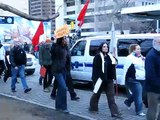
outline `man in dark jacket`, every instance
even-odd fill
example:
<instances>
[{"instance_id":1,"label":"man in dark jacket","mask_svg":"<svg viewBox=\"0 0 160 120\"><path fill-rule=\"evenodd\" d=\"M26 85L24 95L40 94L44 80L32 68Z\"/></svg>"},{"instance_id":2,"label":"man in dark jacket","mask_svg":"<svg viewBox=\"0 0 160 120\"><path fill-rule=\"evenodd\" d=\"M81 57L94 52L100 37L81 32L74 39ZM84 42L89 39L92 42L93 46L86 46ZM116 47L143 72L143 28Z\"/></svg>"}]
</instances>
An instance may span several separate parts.
<instances>
[{"instance_id":1,"label":"man in dark jacket","mask_svg":"<svg viewBox=\"0 0 160 120\"><path fill-rule=\"evenodd\" d=\"M147 120L160 120L160 111L159 107L160 101L160 38L155 38L153 41L153 47L149 52L146 57L145 63L146 79L146 87L148 99L148 107L147 116Z\"/></svg>"},{"instance_id":2,"label":"man in dark jacket","mask_svg":"<svg viewBox=\"0 0 160 120\"><path fill-rule=\"evenodd\" d=\"M11 49L9 59L10 59L11 67L11 77L12 79L11 84L11 88L12 92L16 92L15 88L16 89L15 83L16 84L17 75L19 72L19 75L21 79L22 84L24 89L24 93L29 93L27 92L31 91L31 88L29 88L26 82L25 73L26 56L26 54L24 50L22 49L20 41L16 40L18 41L14 41L14 47Z\"/></svg>"}]
</instances>

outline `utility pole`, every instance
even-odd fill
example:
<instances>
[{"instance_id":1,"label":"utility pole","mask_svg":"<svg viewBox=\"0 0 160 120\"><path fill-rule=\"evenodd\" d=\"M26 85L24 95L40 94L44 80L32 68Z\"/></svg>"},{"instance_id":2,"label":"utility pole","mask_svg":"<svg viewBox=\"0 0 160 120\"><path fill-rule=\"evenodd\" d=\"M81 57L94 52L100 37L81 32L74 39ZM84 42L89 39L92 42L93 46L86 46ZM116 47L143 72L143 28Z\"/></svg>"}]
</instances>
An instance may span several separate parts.
<instances>
[{"instance_id":1,"label":"utility pole","mask_svg":"<svg viewBox=\"0 0 160 120\"><path fill-rule=\"evenodd\" d=\"M157 35L159 32L159 20L157 20ZM160 0L157 0L157 5L159 1Z\"/></svg>"}]
</instances>

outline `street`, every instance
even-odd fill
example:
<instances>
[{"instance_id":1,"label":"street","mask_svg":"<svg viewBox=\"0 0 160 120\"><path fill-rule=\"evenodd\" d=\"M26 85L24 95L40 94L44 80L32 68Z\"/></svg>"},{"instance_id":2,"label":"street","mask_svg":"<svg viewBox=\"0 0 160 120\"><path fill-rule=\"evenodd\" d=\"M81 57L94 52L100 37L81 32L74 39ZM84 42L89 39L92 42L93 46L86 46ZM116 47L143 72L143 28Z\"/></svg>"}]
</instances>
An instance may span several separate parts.
<instances>
[{"instance_id":1,"label":"street","mask_svg":"<svg viewBox=\"0 0 160 120\"><path fill-rule=\"evenodd\" d=\"M17 84L16 88L17 92L16 93L12 93L10 89L10 78L5 84L1 79L0 82L0 94L6 96L16 99L20 99L22 101L26 101L27 103L31 103L31 106L39 105L40 106L54 110L55 110L55 101L50 98L50 93L47 93L43 92L43 87L38 84L39 72L39 67L37 67L36 71L33 75L29 76L26 77L29 87L33 88L32 89L32 91L30 93L26 94L24 92L21 83ZM102 94L102 95L99 102L99 113L91 113L88 111L89 103L90 98L92 94L92 91L90 90L85 90L75 89L76 92L80 98L80 100L78 101L71 101L69 93L67 95L68 110L69 110L71 115L74 115L78 117L76 119L80 118L94 120L114 120L114 119L110 117L110 113L106 99L106 98L105 94ZM124 103L125 98L120 96L115 98L116 102L122 114L122 116L124 119L125 120L145 120L145 117L140 117L135 115L134 109L134 105L133 104L130 110L128 110ZM50 112L45 116L45 118L41 120L48 120L48 114L55 116L54 115L58 113ZM54 120L62 120L64 119L60 117L58 118ZM36 115L37 113L40 118L39 113L38 112L34 110ZM144 107L144 111L146 114L146 110ZM29 113L25 113L27 114L31 114L30 111ZM12 119L5 119L8 120L14 120ZM23 105L26 106L28 106L28 104ZM19 107L20 106L17 106L17 110ZM24 119L18 119L21 120L26 120ZM10 102L11 101L7 102L10 103Z\"/></svg>"}]
</instances>

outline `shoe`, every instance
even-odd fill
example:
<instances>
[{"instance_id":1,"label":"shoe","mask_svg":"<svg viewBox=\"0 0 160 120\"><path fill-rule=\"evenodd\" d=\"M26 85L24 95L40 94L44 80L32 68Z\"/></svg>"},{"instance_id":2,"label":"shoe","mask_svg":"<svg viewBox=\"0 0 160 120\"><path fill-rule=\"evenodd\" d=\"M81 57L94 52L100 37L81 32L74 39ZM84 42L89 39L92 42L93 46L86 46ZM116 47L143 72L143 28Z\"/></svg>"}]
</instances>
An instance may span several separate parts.
<instances>
[{"instance_id":1,"label":"shoe","mask_svg":"<svg viewBox=\"0 0 160 120\"><path fill-rule=\"evenodd\" d=\"M142 111L141 113L136 114L139 116L145 116L146 114L145 115Z\"/></svg>"},{"instance_id":2,"label":"shoe","mask_svg":"<svg viewBox=\"0 0 160 120\"><path fill-rule=\"evenodd\" d=\"M53 95L50 96L52 100L55 100L56 98L56 96L51 96Z\"/></svg>"},{"instance_id":3,"label":"shoe","mask_svg":"<svg viewBox=\"0 0 160 120\"><path fill-rule=\"evenodd\" d=\"M64 114L69 114L69 112L66 108L65 110L60 109L56 109L56 111L66 113Z\"/></svg>"},{"instance_id":4,"label":"shoe","mask_svg":"<svg viewBox=\"0 0 160 120\"><path fill-rule=\"evenodd\" d=\"M33 89L30 88L28 88L24 90L24 93L27 93Z\"/></svg>"},{"instance_id":5,"label":"shoe","mask_svg":"<svg viewBox=\"0 0 160 120\"><path fill-rule=\"evenodd\" d=\"M62 113L69 114L69 111L66 109L61 111L64 112Z\"/></svg>"},{"instance_id":6,"label":"shoe","mask_svg":"<svg viewBox=\"0 0 160 120\"><path fill-rule=\"evenodd\" d=\"M88 109L90 113L98 113L98 109L92 109L90 106L89 109Z\"/></svg>"},{"instance_id":7,"label":"shoe","mask_svg":"<svg viewBox=\"0 0 160 120\"><path fill-rule=\"evenodd\" d=\"M127 107L128 110L132 109L131 108L131 104L130 106L127 102L127 100L125 100L124 103Z\"/></svg>"},{"instance_id":8,"label":"shoe","mask_svg":"<svg viewBox=\"0 0 160 120\"><path fill-rule=\"evenodd\" d=\"M122 117L120 113L118 114L112 114L111 117L122 119Z\"/></svg>"},{"instance_id":9,"label":"shoe","mask_svg":"<svg viewBox=\"0 0 160 120\"><path fill-rule=\"evenodd\" d=\"M50 92L51 91L47 88L46 88L42 91L46 92Z\"/></svg>"},{"instance_id":10,"label":"shoe","mask_svg":"<svg viewBox=\"0 0 160 120\"><path fill-rule=\"evenodd\" d=\"M41 81L40 83L39 81L39 85L42 85Z\"/></svg>"},{"instance_id":11,"label":"shoe","mask_svg":"<svg viewBox=\"0 0 160 120\"><path fill-rule=\"evenodd\" d=\"M11 89L11 90L13 93L17 91L15 89Z\"/></svg>"},{"instance_id":12,"label":"shoe","mask_svg":"<svg viewBox=\"0 0 160 120\"><path fill-rule=\"evenodd\" d=\"M72 101L76 101L80 99L80 97L79 97L75 96L77 97L72 97L71 99Z\"/></svg>"}]
</instances>

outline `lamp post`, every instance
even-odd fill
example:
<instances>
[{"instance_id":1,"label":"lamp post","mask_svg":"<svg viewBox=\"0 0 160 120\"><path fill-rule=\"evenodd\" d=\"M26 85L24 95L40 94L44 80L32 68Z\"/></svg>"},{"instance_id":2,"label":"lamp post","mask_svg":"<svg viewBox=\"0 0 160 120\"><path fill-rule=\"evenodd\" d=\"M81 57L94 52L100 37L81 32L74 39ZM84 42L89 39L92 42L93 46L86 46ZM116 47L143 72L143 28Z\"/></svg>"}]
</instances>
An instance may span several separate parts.
<instances>
[{"instance_id":1,"label":"lamp post","mask_svg":"<svg viewBox=\"0 0 160 120\"><path fill-rule=\"evenodd\" d=\"M157 35L159 32L159 20L157 20ZM157 5L158 3L158 1L160 0L157 0Z\"/></svg>"}]
</instances>

